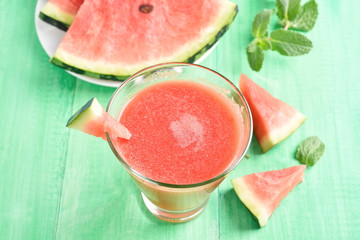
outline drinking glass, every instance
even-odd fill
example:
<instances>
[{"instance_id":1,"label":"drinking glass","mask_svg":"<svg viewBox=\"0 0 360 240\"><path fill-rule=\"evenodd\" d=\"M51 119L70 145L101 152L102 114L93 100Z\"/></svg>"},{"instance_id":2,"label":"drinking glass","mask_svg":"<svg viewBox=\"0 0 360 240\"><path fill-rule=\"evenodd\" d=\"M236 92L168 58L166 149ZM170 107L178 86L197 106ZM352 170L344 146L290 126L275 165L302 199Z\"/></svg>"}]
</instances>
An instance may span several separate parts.
<instances>
[{"instance_id":1,"label":"drinking glass","mask_svg":"<svg viewBox=\"0 0 360 240\"><path fill-rule=\"evenodd\" d=\"M247 103L240 91L230 81L220 74L208 68L198 65L186 63L165 63L149 67L138 72L127 79L114 93L108 104L106 111L113 117L117 119L128 102L131 99L140 91L151 85L165 81L184 80L190 81L206 85L225 96L236 109L236 111L242 121L238 122L244 126L239 129L245 129L240 134L241 140L234 158L227 168L220 174L215 177L199 183L181 185L165 183L153 180L133 169L126 161L113 138L107 133L107 140L113 152L117 158L134 180L139 188L145 205L152 214L163 220L171 222L184 222L192 219L200 214L206 206L210 195L232 170L237 166L244 156L250 144L252 135L252 120L250 111Z\"/></svg>"}]
</instances>

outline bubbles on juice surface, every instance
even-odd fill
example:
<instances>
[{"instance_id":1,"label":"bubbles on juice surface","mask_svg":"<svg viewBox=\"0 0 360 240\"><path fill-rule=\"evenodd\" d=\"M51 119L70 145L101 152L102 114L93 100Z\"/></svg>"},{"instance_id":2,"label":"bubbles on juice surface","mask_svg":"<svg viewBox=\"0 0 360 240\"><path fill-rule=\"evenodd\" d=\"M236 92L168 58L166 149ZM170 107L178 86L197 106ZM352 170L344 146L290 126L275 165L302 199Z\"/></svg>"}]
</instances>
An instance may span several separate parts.
<instances>
[{"instance_id":1,"label":"bubbles on juice surface","mask_svg":"<svg viewBox=\"0 0 360 240\"><path fill-rule=\"evenodd\" d=\"M204 136L204 128L203 126L196 116L186 113L181 116L179 120L173 121L170 124L170 128L177 142L180 146L181 148L185 148L194 143L196 144L194 148L195 152L199 150L203 144L204 142L203 138Z\"/></svg>"}]
</instances>

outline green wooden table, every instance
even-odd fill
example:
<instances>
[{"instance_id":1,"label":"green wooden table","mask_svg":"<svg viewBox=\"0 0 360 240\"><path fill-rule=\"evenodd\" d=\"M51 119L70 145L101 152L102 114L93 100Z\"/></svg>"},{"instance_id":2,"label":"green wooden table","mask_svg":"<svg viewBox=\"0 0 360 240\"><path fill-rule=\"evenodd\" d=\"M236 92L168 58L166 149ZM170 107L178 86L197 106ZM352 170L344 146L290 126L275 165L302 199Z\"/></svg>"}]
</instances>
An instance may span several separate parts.
<instances>
[{"instance_id":1,"label":"green wooden table","mask_svg":"<svg viewBox=\"0 0 360 240\"><path fill-rule=\"evenodd\" d=\"M297 108L307 116L305 124L285 141L267 153L262 154L256 140L252 142L248 155L212 195L207 208L198 218L183 224L171 224L158 220L147 211L133 182L123 167L119 164L106 142L65 128L67 120L81 105L95 95L105 107L115 88L98 86L79 80L49 63L49 59L39 43L34 24L35 0L0 1L0 235L1 239L223 239L360 239L360 160L359 156L360 126L360 23L359 19L360 5L357 0L339 1L318 0L320 15L315 27L307 36L313 41L314 47L310 54L301 57L285 58L274 52L266 53L266 60L263 68L258 74L249 68L244 50L251 39L250 32L251 22L256 13L265 7L272 8L275 0L237 0L239 13L230 29L202 65L215 69L227 77L237 85L240 73L245 73L277 97ZM283 168L299 164L294 158L295 149L302 140L311 135L318 135L326 144L325 154L318 164L306 170L304 182L296 187L275 212L265 228L260 229L231 187L230 179L254 172Z\"/></svg>"}]
</instances>

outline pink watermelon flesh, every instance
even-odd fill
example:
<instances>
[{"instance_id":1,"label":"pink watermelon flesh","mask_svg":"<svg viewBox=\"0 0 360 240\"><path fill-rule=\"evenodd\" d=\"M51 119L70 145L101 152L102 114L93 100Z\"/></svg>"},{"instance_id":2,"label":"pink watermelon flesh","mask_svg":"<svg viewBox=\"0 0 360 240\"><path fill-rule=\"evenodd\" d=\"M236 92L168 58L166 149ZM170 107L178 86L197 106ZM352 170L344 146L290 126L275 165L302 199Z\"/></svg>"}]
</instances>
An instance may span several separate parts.
<instances>
[{"instance_id":1,"label":"pink watermelon flesh","mask_svg":"<svg viewBox=\"0 0 360 240\"><path fill-rule=\"evenodd\" d=\"M127 1L113 0L87 0L82 5L74 21L64 37L51 61L60 66L84 74L98 74L102 78L130 75L139 70L153 64L172 61L190 61L192 56L218 38L227 28L236 14L236 4L221 0L199 0L195 1L181 0L154 0L150 1L136 0ZM142 8L145 4L148 8ZM221 30L220 34L216 33Z\"/></svg>"},{"instance_id":2,"label":"pink watermelon flesh","mask_svg":"<svg viewBox=\"0 0 360 240\"><path fill-rule=\"evenodd\" d=\"M126 139L130 139L131 135L126 128L114 119L106 112L104 112L102 116L92 119L89 121L84 125L84 129L82 131L88 134L92 135L96 137L100 137L105 140L107 140L106 136L106 132L107 132L111 135L119 137Z\"/></svg>"},{"instance_id":3,"label":"pink watermelon flesh","mask_svg":"<svg viewBox=\"0 0 360 240\"><path fill-rule=\"evenodd\" d=\"M294 108L286 103L274 97L268 92L250 79L245 74L241 74L239 86L241 91L248 103L253 117L254 134L263 152L267 151L275 145L283 140L293 133L306 119L304 115Z\"/></svg>"},{"instance_id":4,"label":"pink watermelon flesh","mask_svg":"<svg viewBox=\"0 0 360 240\"><path fill-rule=\"evenodd\" d=\"M111 136L116 137L120 137L126 139L130 139L131 135L127 128L110 116L99 103L95 97L89 101L72 116L67 123L67 127L79 130L83 132L97 137L101 137L102 139L107 140L106 135L107 131Z\"/></svg>"},{"instance_id":5,"label":"pink watermelon flesh","mask_svg":"<svg viewBox=\"0 0 360 240\"><path fill-rule=\"evenodd\" d=\"M189 35L195 37L200 34L199 31L205 24L211 22L212 18L216 12L216 7L219 3L219 1L210 0L208 4L204 4L204 1L182 1L178 0L160 1L148 1L154 4L152 12L145 14L139 11L139 6L143 4L143 0L120 1L100 0L87 0L72 25L59 47L63 50L75 55L90 60L97 60L113 62L115 58L119 62L123 62L127 64L132 64L140 62L148 61L162 55L167 55L176 50L188 40ZM199 8L206 14L199 15ZM178 18L174 17L181 11ZM167 18L171 14L171 18Z\"/></svg>"},{"instance_id":6,"label":"pink watermelon flesh","mask_svg":"<svg viewBox=\"0 0 360 240\"><path fill-rule=\"evenodd\" d=\"M256 173L231 180L236 192L240 199L244 204L253 214L258 220L260 227L265 226L268 220L280 203L282 199L286 197L295 186L303 180L304 172L306 168L306 165L300 165L280 170L276 170Z\"/></svg>"}]
</instances>

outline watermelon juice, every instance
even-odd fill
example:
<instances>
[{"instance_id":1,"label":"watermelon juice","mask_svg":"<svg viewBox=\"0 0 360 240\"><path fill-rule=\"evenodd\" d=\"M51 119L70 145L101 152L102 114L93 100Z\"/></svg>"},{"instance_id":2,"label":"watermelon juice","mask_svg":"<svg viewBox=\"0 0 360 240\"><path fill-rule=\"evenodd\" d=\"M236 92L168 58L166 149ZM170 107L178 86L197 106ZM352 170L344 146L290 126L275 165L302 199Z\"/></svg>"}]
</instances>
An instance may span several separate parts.
<instances>
[{"instance_id":1,"label":"watermelon juice","mask_svg":"<svg viewBox=\"0 0 360 240\"><path fill-rule=\"evenodd\" d=\"M209 71L214 75L209 78L198 78L194 79L193 75L180 72L160 69L155 73L156 78L147 76L150 81L145 80L142 74L143 85L126 97L115 115L123 125L133 134L130 140L118 139L111 139L110 144L116 154L140 187L146 205L151 212L160 218L170 221L186 221L199 214L204 207L210 194L241 159L247 148L251 134L251 122L246 104L236 88L229 81L221 80L223 86L219 86L216 80L224 78L207 69L189 64L182 65L188 71L194 68L198 71ZM118 89L113 98L117 96L124 87L132 81L128 81ZM139 77L138 81L134 80L131 85L139 83Z\"/></svg>"},{"instance_id":2,"label":"watermelon juice","mask_svg":"<svg viewBox=\"0 0 360 240\"><path fill-rule=\"evenodd\" d=\"M153 180L170 184L194 184L208 180L222 173L233 161L240 143L240 133L244 132L244 126L237 122L242 121L223 96L205 85L182 80L184 81L172 81L155 84L143 90L133 97L122 111L119 121L131 132L132 136L130 140L118 138L118 148L127 163L136 171Z\"/></svg>"}]
</instances>

